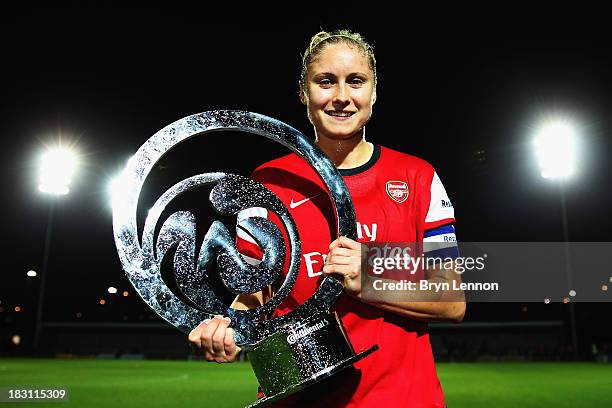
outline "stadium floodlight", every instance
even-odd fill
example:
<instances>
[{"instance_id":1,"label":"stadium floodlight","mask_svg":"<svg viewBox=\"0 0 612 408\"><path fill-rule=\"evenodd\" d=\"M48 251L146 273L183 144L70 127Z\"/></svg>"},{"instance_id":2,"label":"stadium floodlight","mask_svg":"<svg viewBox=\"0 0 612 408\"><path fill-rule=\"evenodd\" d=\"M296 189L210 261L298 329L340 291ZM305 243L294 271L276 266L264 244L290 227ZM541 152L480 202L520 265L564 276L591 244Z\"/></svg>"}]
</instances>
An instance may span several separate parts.
<instances>
[{"instance_id":1,"label":"stadium floodlight","mask_svg":"<svg viewBox=\"0 0 612 408\"><path fill-rule=\"evenodd\" d=\"M57 147L44 152L41 158L39 172L39 191L54 195L65 195L69 193L71 181L77 166L77 158L75 153L69 149L61 147Z\"/></svg>"},{"instance_id":2,"label":"stadium floodlight","mask_svg":"<svg viewBox=\"0 0 612 408\"><path fill-rule=\"evenodd\" d=\"M542 178L560 180L567 179L575 173L576 167L577 142L575 127L566 120L552 120L544 123L537 132L534 142L537 157L541 172Z\"/></svg>"},{"instance_id":3,"label":"stadium floodlight","mask_svg":"<svg viewBox=\"0 0 612 408\"><path fill-rule=\"evenodd\" d=\"M107 290L109 294L115 294L117 293L117 289L116 288L111 286Z\"/></svg>"},{"instance_id":4,"label":"stadium floodlight","mask_svg":"<svg viewBox=\"0 0 612 408\"><path fill-rule=\"evenodd\" d=\"M534 141L535 150L542 177L546 179L557 181L560 195L565 256L565 271L568 287L572 288L573 282L569 244L569 233L567 219L567 208L565 194L565 185L564 181L573 176L576 170L578 143L575 127L568 119L556 119L548 120L541 124L536 134ZM576 290L571 289L568 297L563 297L563 304L569 304L569 315L571 338L574 359L578 359L578 346L576 328L574 304L573 299L576 295Z\"/></svg>"},{"instance_id":5,"label":"stadium floodlight","mask_svg":"<svg viewBox=\"0 0 612 408\"><path fill-rule=\"evenodd\" d=\"M78 164L77 154L71 149L59 145L56 147L47 149L41 156L39 166L39 180L38 191L55 196L60 196L67 195L70 191L70 185ZM33 344L34 349L38 350L40 339L42 323L42 313L44 306L47 267L50 249L55 203L56 200L49 200L49 212L46 231L42 265L40 271L40 279L37 310Z\"/></svg>"},{"instance_id":6,"label":"stadium floodlight","mask_svg":"<svg viewBox=\"0 0 612 408\"><path fill-rule=\"evenodd\" d=\"M37 276L37 272L33 270L29 270L27 273L27 276L30 277L35 277Z\"/></svg>"}]
</instances>

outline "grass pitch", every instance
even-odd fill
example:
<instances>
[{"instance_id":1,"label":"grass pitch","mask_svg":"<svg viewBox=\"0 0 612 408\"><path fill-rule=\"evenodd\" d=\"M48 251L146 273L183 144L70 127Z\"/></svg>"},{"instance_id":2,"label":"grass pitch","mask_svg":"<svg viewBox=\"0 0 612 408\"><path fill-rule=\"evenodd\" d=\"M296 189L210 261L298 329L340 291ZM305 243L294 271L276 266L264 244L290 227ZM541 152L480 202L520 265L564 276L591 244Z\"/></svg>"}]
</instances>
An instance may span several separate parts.
<instances>
[{"instance_id":1,"label":"grass pitch","mask_svg":"<svg viewBox=\"0 0 612 408\"><path fill-rule=\"evenodd\" d=\"M193 361L54 360L48 359L0 359L0 387L66 387L70 393L70 401L62 403L0 403L0 408L33 406L38 408L49 407L59 408L63 406L100 408L181 407L241 407L256 400L256 380L247 362L222 365ZM612 364L569 363L455 363L436 365L449 408L532 407L599 407L612 406Z\"/></svg>"}]
</instances>

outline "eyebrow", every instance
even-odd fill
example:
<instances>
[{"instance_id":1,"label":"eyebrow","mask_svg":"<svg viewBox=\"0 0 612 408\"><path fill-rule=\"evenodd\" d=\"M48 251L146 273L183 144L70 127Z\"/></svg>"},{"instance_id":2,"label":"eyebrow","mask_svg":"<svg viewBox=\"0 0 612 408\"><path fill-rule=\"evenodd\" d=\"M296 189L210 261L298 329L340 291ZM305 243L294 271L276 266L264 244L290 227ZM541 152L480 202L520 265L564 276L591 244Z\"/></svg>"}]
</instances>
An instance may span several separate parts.
<instances>
[{"instance_id":1,"label":"eyebrow","mask_svg":"<svg viewBox=\"0 0 612 408\"><path fill-rule=\"evenodd\" d=\"M330 72L323 72L319 73L313 74L313 77L328 76L336 77L336 75ZM358 75L366 77L369 75L367 74L359 71L357 72L353 72L348 75L349 76L354 76Z\"/></svg>"}]
</instances>

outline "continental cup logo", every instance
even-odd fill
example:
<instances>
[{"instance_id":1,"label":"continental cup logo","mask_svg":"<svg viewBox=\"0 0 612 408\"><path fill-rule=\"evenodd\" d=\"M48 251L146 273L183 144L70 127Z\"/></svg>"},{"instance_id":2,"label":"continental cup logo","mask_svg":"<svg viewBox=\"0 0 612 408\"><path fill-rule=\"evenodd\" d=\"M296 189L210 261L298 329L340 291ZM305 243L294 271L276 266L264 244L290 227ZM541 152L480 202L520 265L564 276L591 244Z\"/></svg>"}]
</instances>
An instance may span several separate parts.
<instances>
[{"instance_id":1,"label":"continental cup logo","mask_svg":"<svg viewBox=\"0 0 612 408\"><path fill-rule=\"evenodd\" d=\"M310 327L299 329L295 332L291 334L287 337L288 344L293 344L299 340L315 332L328 325L330 323L326 320L323 320Z\"/></svg>"},{"instance_id":2,"label":"continental cup logo","mask_svg":"<svg viewBox=\"0 0 612 408\"><path fill-rule=\"evenodd\" d=\"M408 186L406 182L400 181L388 181L386 184L386 191L390 198L399 203L405 202L408 197L409 193Z\"/></svg>"}]
</instances>

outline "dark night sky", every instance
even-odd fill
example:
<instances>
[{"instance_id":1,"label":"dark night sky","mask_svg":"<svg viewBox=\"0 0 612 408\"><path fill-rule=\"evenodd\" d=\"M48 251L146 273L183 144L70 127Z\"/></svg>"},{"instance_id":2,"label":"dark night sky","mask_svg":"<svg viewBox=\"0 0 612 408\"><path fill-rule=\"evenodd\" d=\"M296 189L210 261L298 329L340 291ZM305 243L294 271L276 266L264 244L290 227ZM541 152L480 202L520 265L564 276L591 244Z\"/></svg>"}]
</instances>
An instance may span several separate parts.
<instances>
[{"instance_id":1,"label":"dark night sky","mask_svg":"<svg viewBox=\"0 0 612 408\"><path fill-rule=\"evenodd\" d=\"M567 186L570 239L577 241L609 241L610 175L612 68L606 29L597 10L552 13L545 10L496 10L424 8L398 9L351 3L319 9L311 5L303 12L215 5L126 8L101 1L52 9L28 6L1 13L2 91L0 131L2 147L3 201L3 279L0 297L3 307L31 303L33 290L24 273L29 269L40 269L50 199L37 192L35 165L38 151L59 139L74 145L83 160L70 195L61 199L55 211L49 269L47 312L50 319L69 320L79 311L100 319L111 319L126 310L130 319L149 312L135 297L115 302L113 315L105 315L96 304L109 285L129 289L115 253L107 188L108 181L147 138L162 127L189 114L216 109L244 109L275 117L310 135L311 131L296 93L301 54L310 36L321 28L352 27L376 44L379 75L378 101L367 134L370 141L425 158L437 168L456 207L459 238L468 241L561 241L559 198L554 186L540 178L528 145L533 127L544 116L561 115L575 119L583 139L584 153L578 177ZM200 171L222 169L248 174L255 165L285 151L269 142L238 134L234 138L198 140L165 158L145 193L152 200L172 182ZM473 152L484 149L486 162L479 165Z\"/></svg>"}]
</instances>

